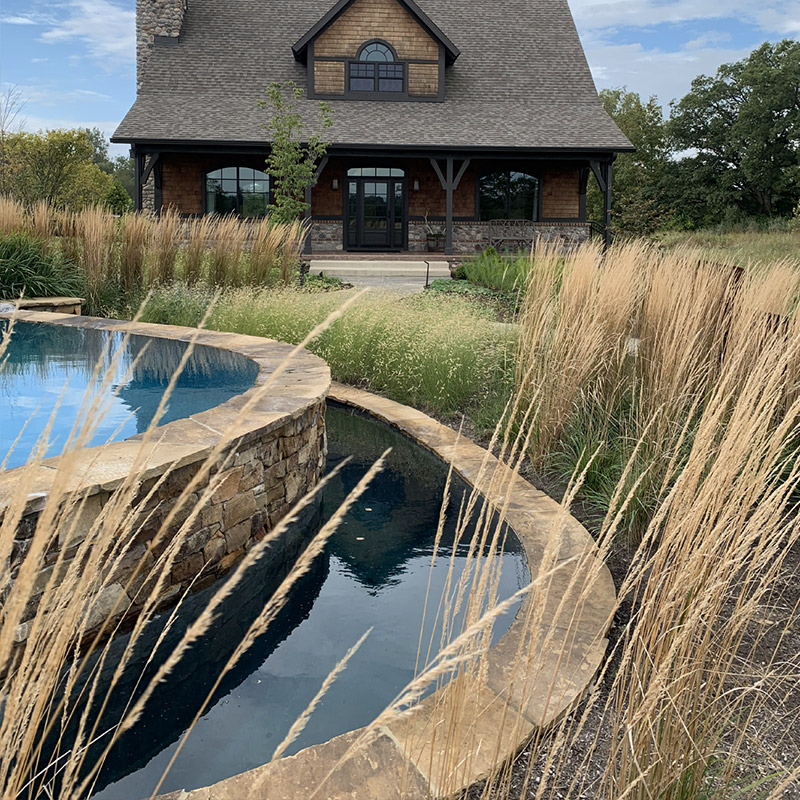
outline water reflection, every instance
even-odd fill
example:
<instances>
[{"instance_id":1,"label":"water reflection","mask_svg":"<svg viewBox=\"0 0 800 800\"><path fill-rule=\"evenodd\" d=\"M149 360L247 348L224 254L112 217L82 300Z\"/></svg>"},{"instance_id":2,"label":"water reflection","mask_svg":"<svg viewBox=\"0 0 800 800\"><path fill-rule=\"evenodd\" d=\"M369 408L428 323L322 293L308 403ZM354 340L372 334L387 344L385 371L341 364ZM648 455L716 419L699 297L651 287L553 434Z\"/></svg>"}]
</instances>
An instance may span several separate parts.
<instances>
[{"instance_id":1,"label":"water reflection","mask_svg":"<svg viewBox=\"0 0 800 800\"><path fill-rule=\"evenodd\" d=\"M126 342L122 333L79 327L26 322L16 322L0 373L0 462L22 430L22 436L7 464L8 469L20 465L29 458L54 411L55 421L50 438L48 456L57 455L64 446L88 395L95 398L103 393L106 411L89 445L101 444L111 439L119 440L148 429L169 381L176 372L186 348L186 343L132 335ZM180 375L162 424L209 409L244 391L252 385L257 375L257 365L242 355L200 345L196 347ZM111 378L111 387L103 392L102 383L108 374ZM8 323L0 319L0 332L6 330Z\"/></svg>"}]
</instances>

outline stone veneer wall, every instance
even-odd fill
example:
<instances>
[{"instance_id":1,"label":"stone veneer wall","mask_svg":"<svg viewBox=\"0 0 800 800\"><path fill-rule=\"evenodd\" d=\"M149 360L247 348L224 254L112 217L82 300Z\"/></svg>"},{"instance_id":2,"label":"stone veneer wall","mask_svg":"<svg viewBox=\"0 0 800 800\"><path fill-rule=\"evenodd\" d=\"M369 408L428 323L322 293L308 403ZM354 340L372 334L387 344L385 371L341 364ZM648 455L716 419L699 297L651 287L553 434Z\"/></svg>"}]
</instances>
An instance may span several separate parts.
<instances>
[{"instance_id":1,"label":"stone veneer wall","mask_svg":"<svg viewBox=\"0 0 800 800\"><path fill-rule=\"evenodd\" d=\"M455 255L477 254L487 246L489 222L470 222L456 221L454 225L453 247ZM542 241L575 244L588 240L590 234L589 223L579 222L551 223L535 223L536 234ZM312 228L312 247L314 252L337 252L343 250L343 224L341 220L323 220L314 220ZM408 251L422 253L427 252L427 230L424 223L411 221L408 226Z\"/></svg>"},{"instance_id":2,"label":"stone veneer wall","mask_svg":"<svg viewBox=\"0 0 800 800\"><path fill-rule=\"evenodd\" d=\"M193 523L172 566L159 602L163 608L186 589L200 590L229 570L255 542L260 541L319 480L325 463L325 398L330 382L330 372L321 360L305 352L283 386L276 382L277 399L270 394L264 404L281 406L281 412L267 412L256 405L247 422L248 430L224 449L218 461L225 466L212 470L217 487ZM169 424L160 430L165 446L155 445L159 463L145 472L130 511L136 515L130 546L113 574L104 576L104 587L94 606L87 633L99 626L114 607L125 609L126 616L135 617L141 607L134 595L146 596L151 569L168 546L169 538L155 544L156 535L184 489L200 469L215 437L209 430L224 430L248 392L212 410ZM16 636L18 644L25 641L43 591L62 556L60 571L64 571L123 476L111 481L102 464L105 454L112 463L126 447L128 452L142 448L140 435L110 446L94 457L105 480L99 483L89 477L80 493L84 500L68 541L54 539L37 580L34 592ZM48 493L33 498L19 524L9 565L13 581L27 552ZM237 343L250 342L247 355L259 354L272 369L291 348L268 340L205 331L203 343L222 345L227 335ZM173 525L173 532L190 517L208 483L207 477L180 509ZM171 326L129 325L137 333L154 334L161 327L173 338L187 339L193 331ZM14 487L16 469L0 476L0 519ZM63 321L65 316L22 312L19 318L35 321ZM283 542L275 550L282 562L289 557ZM100 326L123 331L127 324L108 322ZM42 462L55 475L57 458ZM98 320L71 317L89 326L97 327ZM263 368L252 393L269 373ZM303 369L308 368L308 381L302 385ZM192 449L192 432L199 438ZM4 589L0 605L11 588ZM195 449L194 457L182 451ZM287 389L296 391L295 402Z\"/></svg>"}]
</instances>

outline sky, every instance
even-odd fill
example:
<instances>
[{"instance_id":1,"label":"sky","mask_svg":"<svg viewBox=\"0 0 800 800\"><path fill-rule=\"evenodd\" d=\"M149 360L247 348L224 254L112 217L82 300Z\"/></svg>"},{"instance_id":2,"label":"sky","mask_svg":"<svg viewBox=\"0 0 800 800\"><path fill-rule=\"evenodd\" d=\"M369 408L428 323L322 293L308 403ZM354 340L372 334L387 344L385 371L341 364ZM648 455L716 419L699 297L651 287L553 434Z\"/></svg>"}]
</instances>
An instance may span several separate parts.
<instances>
[{"instance_id":1,"label":"sky","mask_svg":"<svg viewBox=\"0 0 800 800\"><path fill-rule=\"evenodd\" d=\"M15 86L27 102L18 120L26 130L67 127L98 127L109 137L135 98L135 0L0 0L0 92ZM569 0L598 89L625 86L646 98L655 95L664 107L688 93L693 78L700 74L714 74L720 64L740 60L763 42L800 37L800 0ZM111 148L116 155L126 152L123 145Z\"/></svg>"}]
</instances>

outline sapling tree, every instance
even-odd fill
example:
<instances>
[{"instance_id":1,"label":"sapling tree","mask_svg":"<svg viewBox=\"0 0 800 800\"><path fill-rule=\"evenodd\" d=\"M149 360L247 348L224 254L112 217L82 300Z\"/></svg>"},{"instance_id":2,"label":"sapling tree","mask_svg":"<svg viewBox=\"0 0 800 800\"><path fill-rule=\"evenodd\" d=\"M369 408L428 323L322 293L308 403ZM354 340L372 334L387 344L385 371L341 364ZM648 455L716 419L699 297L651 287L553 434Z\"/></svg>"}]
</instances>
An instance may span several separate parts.
<instances>
[{"instance_id":1,"label":"sapling tree","mask_svg":"<svg viewBox=\"0 0 800 800\"><path fill-rule=\"evenodd\" d=\"M299 110L304 91L291 81L286 83L272 82L267 89L267 99L259 101L259 106L269 111L269 120L262 125L269 133L271 152L266 161L267 171L271 178L273 193L273 201L269 208L273 221L289 224L301 217L309 207L305 200L305 189L315 183L317 163L324 155L330 143L323 139L324 132L332 126L332 109L324 102L319 103L317 109L316 131L304 138L304 121Z\"/></svg>"}]
</instances>

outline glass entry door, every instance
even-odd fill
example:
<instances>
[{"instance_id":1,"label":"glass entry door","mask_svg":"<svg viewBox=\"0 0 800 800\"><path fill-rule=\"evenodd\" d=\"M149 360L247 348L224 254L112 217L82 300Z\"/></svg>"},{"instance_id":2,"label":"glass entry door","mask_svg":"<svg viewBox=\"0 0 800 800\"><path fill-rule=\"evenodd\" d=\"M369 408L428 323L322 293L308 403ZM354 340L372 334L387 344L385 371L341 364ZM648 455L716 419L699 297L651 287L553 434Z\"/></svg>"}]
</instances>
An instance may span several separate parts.
<instances>
[{"instance_id":1,"label":"glass entry door","mask_svg":"<svg viewBox=\"0 0 800 800\"><path fill-rule=\"evenodd\" d=\"M347 184L348 197L346 227L346 249L396 250L405 249L405 178L364 177L348 177Z\"/></svg>"}]
</instances>

